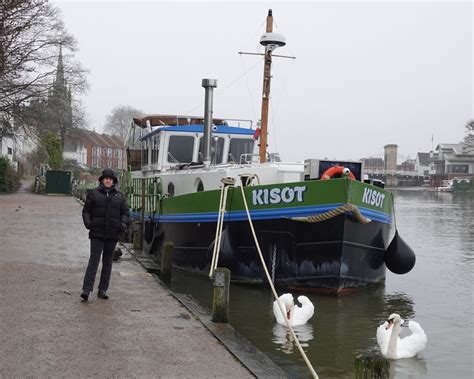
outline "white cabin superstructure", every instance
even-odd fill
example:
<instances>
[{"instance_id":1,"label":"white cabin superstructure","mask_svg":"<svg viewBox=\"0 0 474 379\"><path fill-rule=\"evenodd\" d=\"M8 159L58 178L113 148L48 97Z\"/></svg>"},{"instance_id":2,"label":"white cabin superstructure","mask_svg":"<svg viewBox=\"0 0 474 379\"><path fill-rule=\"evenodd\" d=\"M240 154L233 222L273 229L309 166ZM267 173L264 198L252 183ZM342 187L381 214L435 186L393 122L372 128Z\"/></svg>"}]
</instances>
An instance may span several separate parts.
<instances>
[{"instance_id":1,"label":"white cabin superstructure","mask_svg":"<svg viewBox=\"0 0 474 379\"><path fill-rule=\"evenodd\" d=\"M157 116L146 116L141 119L135 119L133 127L139 127L139 132L132 131L129 140L130 158L132 162L133 177L140 178L160 177L161 186L163 195L171 197L190 193L217 189L222 185L221 180L224 176L236 178L243 174L256 175L260 184L273 183L298 182L304 179L304 164L297 162L286 163L280 162L277 155L269 155L266 163L259 163L258 147L254 137L255 129L229 126L226 121L218 120L219 124L212 127L211 159L211 166L207 169L203 163L204 128L202 124L190 124L196 118L188 117L189 125L164 125L152 127L149 119L157 120ZM159 119L160 125L164 120ZM172 120L179 118L173 116ZM146 127L142 128L142 122Z\"/></svg>"}]
</instances>

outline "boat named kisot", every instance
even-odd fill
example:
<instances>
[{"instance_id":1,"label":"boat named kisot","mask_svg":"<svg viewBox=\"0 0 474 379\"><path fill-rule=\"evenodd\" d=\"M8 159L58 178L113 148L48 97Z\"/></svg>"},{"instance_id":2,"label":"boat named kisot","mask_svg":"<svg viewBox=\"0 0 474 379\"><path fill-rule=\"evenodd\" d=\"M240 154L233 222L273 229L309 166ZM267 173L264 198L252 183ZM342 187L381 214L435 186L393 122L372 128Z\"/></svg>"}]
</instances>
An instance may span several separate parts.
<instances>
[{"instance_id":1,"label":"boat named kisot","mask_svg":"<svg viewBox=\"0 0 474 379\"><path fill-rule=\"evenodd\" d=\"M414 253L401 239L394 227L393 194L383 188L383 183L364 180L363 166L361 162L307 159L303 162L284 162L275 154L268 154L266 141L271 58L274 48L284 45L284 38L269 31L260 40L265 47L265 67L261 130L253 128L252 123L212 118L212 92L218 83L212 79L203 79L206 96L204 117L164 115L149 115L133 119L127 143L130 171L124 179L123 185L128 197L132 217L144 224L144 249L159 261L164 244L169 241L174 243L173 263L176 268L202 275L209 275L214 251L218 250L218 264L231 270L232 278L235 282L260 284L265 282L265 276L248 220L249 213L267 266L276 285L292 288L311 288L337 293L364 285L384 281L386 267L397 273L408 273L415 263ZM272 19L270 10L267 25Z\"/></svg>"}]
</instances>

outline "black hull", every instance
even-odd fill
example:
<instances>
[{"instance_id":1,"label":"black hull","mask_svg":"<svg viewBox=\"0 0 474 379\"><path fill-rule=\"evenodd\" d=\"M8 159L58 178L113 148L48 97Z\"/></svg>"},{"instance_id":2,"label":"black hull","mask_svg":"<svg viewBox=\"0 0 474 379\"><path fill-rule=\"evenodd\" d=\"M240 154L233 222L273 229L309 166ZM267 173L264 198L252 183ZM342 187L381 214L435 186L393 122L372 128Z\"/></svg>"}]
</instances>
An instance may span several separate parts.
<instances>
[{"instance_id":1,"label":"black hull","mask_svg":"<svg viewBox=\"0 0 474 379\"><path fill-rule=\"evenodd\" d=\"M385 280L384 252L389 243L390 225L373 221L367 224L362 224L345 215L340 215L332 219L317 223L306 223L283 219L254 221L255 230L269 271L274 267L275 284L281 287L294 288L308 288L331 292L341 292L372 283L377 283ZM202 275L208 275L211 261L216 227L216 223L170 223L147 224L145 249L159 261L163 244L167 241L174 242L173 265L178 269ZM230 268L233 282L260 284L267 282L247 221L235 221L224 224L219 261L219 266Z\"/></svg>"}]
</instances>

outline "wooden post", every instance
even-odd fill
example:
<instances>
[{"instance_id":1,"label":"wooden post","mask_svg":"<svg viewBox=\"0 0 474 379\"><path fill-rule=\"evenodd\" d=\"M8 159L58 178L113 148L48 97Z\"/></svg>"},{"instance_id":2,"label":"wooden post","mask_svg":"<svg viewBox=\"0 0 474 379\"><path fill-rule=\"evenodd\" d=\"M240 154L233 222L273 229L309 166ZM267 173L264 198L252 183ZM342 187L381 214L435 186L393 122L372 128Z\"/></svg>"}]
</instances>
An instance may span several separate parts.
<instances>
[{"instance_id":1,"label":"wooden post","mask_svg":"<svg viewBox=\"0 0 474 379\"><path fill-rule=\"evenodd\" d=\"M168 282L171 281L172 273L172 253L174 249L174 244L170 242L166 242L164 246L162 253L161 264L161 273L160 278L164 281Z\"/></svg>"},{"instance_id":2,"label":"wooden post","mask_svg":"<svg viewBox=\"0 0 474 379\"><path fill-rule=\"evenodd\" d=\"M144 237L144 231L145 211L145 187L146 179L142 177L141 182L141 220L139 232L140 232L140 249L143 249L144 243L143 245Z\"/></svg>"},{"instance_id":3,"label":"wooden post","mask_svg":"<svg viewBox=\"0 0 474 379\"><path fill-rule=\"evenodd\" d=\"M230 269L224 268L217 268L214 273L214 281L213 285L214 289L213 294L212 317L212 321L220 323L227 323L229 316L229 293L231 273Z\"/></svg>"},{"instance_id":4,"label":"wooden post","mask_svg":"<svg viewBox=\"0 0 474 379\"><path fill-rule=\"evenodd\" d=\"M390 372L390 361L379 354L368 353L364 353L359 355L355 359L355 363L356 379L370 379L374 378L381 379L389 378Z\"/></svg>"},{"instance_id":5,"label":"wooden post","mask_svg":"<svg viewBox=\"0 0 474 379\"><path fill-rule=\"evenodd\" d=\"M140 232L141 228L140 225L140 221L135 221L132 230L133 248L136 250L141 250L140 239Z\"/></svg>"}]
</instances>

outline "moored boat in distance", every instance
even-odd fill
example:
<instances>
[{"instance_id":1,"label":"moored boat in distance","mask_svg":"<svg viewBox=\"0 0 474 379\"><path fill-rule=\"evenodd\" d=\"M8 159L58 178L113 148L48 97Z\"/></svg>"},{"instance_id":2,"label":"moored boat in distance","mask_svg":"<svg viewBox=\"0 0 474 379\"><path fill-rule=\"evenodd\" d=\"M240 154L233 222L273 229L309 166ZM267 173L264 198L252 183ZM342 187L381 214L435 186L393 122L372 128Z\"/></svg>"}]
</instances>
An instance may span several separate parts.
<instances>
[{"instance_id":1,"label":"moored boat in distance","mask_svg":"<svg viewBox=\"0 0 474 379\"><path fill-rule=\"evenodd\" d=\"M394 222L393 194L383 188L383 183L364 180L363 166L361 162L307 159L303 162L285 162L276 154L268 154L266 141L272 50L285 44L284 37L271 32L272 15L269 10L266 32L260 41L265 47L265 62L261 128L254 128L251 121L218 119L212 118L212 92L218 83L212 79L203 79L203 86L206 90L205 117L162 115L151 115L135 118L132 123L127 144L130 169L122 184L127 194L132 218L144 222L144 249L159 261L164 244L169 241L174 243L173 265L182 270L202 275L209 275L214 251L218 251L218 266L230 268L234 282L260 284L266 281L249 224L247 212L250 216L267 266L275 285L290 288L303 288L339 293L367 284L385 280L386 267L397 273L409 272L415 263L415 255L396 233Z\"/></svg>"},{"instance_id":2,"label":"moored boat in distance","mask_svg":"<svg viewBox=\"0 0 474 379\"><path fill-rule=\"evenodd\" d=\"M436 187L436 191L441 192L453 192L453 180L443 180L440 187Z\"/></svg>"}]
</instances>

